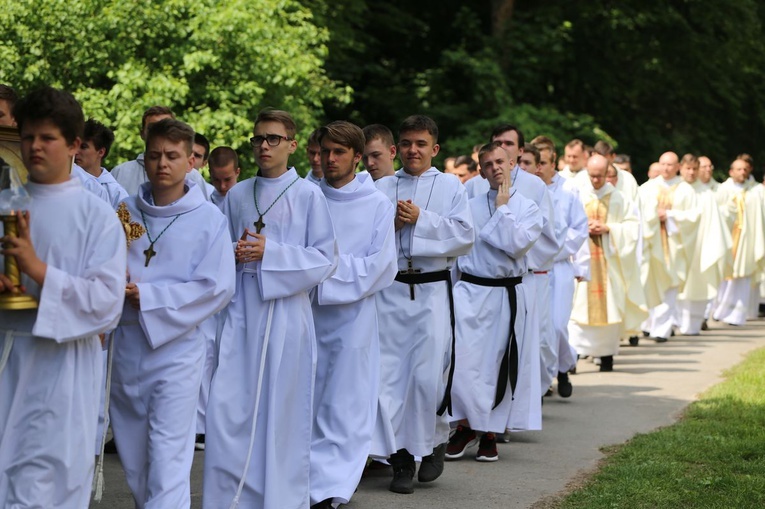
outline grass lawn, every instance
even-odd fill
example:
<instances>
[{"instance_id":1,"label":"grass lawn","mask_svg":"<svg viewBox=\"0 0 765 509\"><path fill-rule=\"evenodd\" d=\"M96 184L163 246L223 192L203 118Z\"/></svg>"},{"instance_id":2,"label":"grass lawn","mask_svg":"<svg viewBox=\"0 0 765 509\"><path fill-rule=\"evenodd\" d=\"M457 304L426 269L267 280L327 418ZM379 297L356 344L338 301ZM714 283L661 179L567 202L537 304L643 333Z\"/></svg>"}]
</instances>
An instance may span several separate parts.
<instances>
[{"instance_id":1,"label":"grass lawn","mask_svg":"<svg viewBox=\"0 0 765 509\"><path fill-rule=\"evenodd\" d=\"M723 508L728 509L765 508L765 348L750 354L745 361L726 373L726 380L703 394L700 400L690 405L678 423L651 433L638 435L627 443L603 450L609 455L595 475L581 487L553 505L560 509L583 508Z\"/></svg>"}]
</instances>

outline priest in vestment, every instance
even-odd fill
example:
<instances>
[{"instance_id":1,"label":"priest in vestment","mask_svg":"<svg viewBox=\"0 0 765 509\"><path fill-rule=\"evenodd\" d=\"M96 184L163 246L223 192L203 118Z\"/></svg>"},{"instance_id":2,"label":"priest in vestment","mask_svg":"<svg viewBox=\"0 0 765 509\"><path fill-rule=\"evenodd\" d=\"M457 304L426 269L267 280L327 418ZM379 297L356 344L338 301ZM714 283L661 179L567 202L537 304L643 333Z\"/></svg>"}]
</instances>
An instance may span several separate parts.
<instances>
[{"instance_id":1,"label":"priest in vestment","mask_svg":"<svg viewBox=\"0 0 765 509\"><path fill-rule=\"evenodd\" d=\"M348 122L338 121L321 128L317 136L321 151L322 179L319 186L326 198L337 234L339 253L337 272L316 287L312 302L317 341L317 360L314 402L314 421L311 446L311 473L310 477L312 509L330 509L335 504L347 504L357 488L369 454L377 411L380 371L380 356L376 296L377 292L391 285L398 271L394 227L395 207L385 195L377 190L370 174L354 174L363 153L365 141L362 129Z\"/></svg>"},{"instance_id":2,"label":"priest in vestment","mask_svg":"<svg viewBox=\"0 0 765 509\"><path fill-rule=\"evenodd\" d=\"M692 187L678 176L680 161L674 152L666 152L660 157L661 175L640 187L642 220L648 267L645 286L646 300L651 313L643 326L645 331L658 342L668 341L675 323L676 303L677 295L685 283L689 264L695 244L695 240L700 218L700 210L696 202L696 194Z\"/></svg>"},{"instance_id":3,"label":"priest in vestment","mask_svg":"<svg viewBox=\"0 0 765 509\"><path fill-rule=\"evenodd\" d=\"M695 233L695 242L690 237L688 241L695 243L688 246L690 256L686 280L678 295L677 304L677 326L680 333L686 335L699 335L705 321L705 312L708 305L716 296L718 288L722 281L725 267L730 266L732 259L730 250L731 246L730 233L724 222L713 191L699 177L699 162L702 158L697 159L690 155L685 155L681 164L680 174L686 183L690 184L696 193L696 201L700 211L699 227Z\"/></svg>"},{"instance_id":4,"label":"priest in vestment","mask_svg":"<svg viewBox=\"0 0 765 509\"><path fill-rule=\"evenodd\" d=\"M287 168L288 158L297 148L295 123L287 112L267 109L258 113L251 142L260 175L241 182L229 190L222 209L229 220L231 240L236 243L236 292L225 314L225 322L219 336L219 362L212 380L206 418L206 453L204 469L203 508L217 509L230 507L234 501L243 509L304 509L310 506L310 460L316 339L309 292L333 273L337 262L337 248L334 231L326 200L318 186L302 179L294 168Z\"/></svg>"},{"instance_id":5,"label":"priest in vestment","mask_svg":"<svg viewBox=\"0 0 765 509\"><path fill-rule=\"evenodd\" d=\"M394 284L378 293L378 318L380 325L381 378L377 424L370 455L382 458L389 457L394 476L389 489L397 493L408 494L414 491L415 455L423 458L417 477L420 482L432 482L442 474L449 429L447 413L451 405L451 387L453 363L453 301L449 271L456 257L467 253L473 245L474 230L465 189L457 177L441 172L430 164L438 152L438 129L434 121L427 116L415 115L404 120L399 131L399 153L404 167L393 176L380 178L375 184L397 208L395 223L399 273Z\"/></svg>"},{"instance_id":6,"label":"priest in vestment","mask_svg":"<svg viewBox=\"0 0 765 509\"><path fill-rule=\"evenodd\" d=\"M124 203L133 221L144 229L142 234L133 240L128 250L128 277L123 314L115 334L110 414L116 445L136 507L190 507L190 477L196 429L196 413L207 343L200 325L226 306L234 293L234 262L226 219L216 206L205 199L200 188L186 176L192 166L194 131L186 124L174 119L165 119L150 125L146 139L146 170L149 181Z\"/></svg>"},{"instance_id":7,"label":"priest in vestment","mask_svg":"<svg viewBox=\"0 0 765 509\"><path fill-rule=\"evenodd\" d=\"M17 310L0 309L0 508L31 507L62 509L89 507L94 468L95 440L99 406L99 388L102 378L102 346L98 335L116 327L124 302L126 252L124 231L111 206L84 189L80 179L70 173L71 164L80 142L84 121L81 107L70 93L45 87L17 101L13 111L22 138L21 153L30 180L23 187L30 199L25 212L18 211L18 236L12 237L5 231L1 239L0 264L4 264L4 256L15 255L21 275L21 285L38 303L37 309ZM5 274L0 274L0 296L19 292Z\"/></svg>"},{"instance_id":8,"label":"priest in vestment","mask_svg":"<svg viewBox=\"0 0 765 509\"><path fill-rule=\"evenodd\" d=\"M734 325L742 325L746 322L752 291L752 277L756 275L765 260L765 220L763 216L763 193L751 191L751 185L747 183L748 172L746 160L736 159L731 165L729 172L730 178L719 186L716 196L722 214L731 232L733 265L731 274L726 276L720 287L713 316L715 320Z\"/></svg>"},{"instance_id":9,"label":"priest in vestment","mask_svg":"<svg viewBox=\"0 0 765 509\"><path fill-rule=\"evenodd\" d=\"M627 299L628 280L625 267L636 264L636 250L638 235L638 220L630 203L606 181L607 159L600 155L594 155L588 162L587 169L593 189L583 200L589 227L590 279L579 281L576 285L573 308L569 325L570 340L578 355L601 357L600 371L611 371L613 367L613 356L618 353L619 341L623 331Z\"/></svg>"},{"instance_id":10,"label":"priest in vestment","mask_svg":"<svg viewBox=\"0 0 765 509\"><path fill-rule=\"evenodd\" d=\"M469 203L477 230L475 245L469 254L462 256L456 261L460 278L454 289L456 308L456 367L454 376L452 420L458 422L457 432L449 439L446 459L459 459L477 438L476 430L483 433L475 460L487 462L499 460L496 434L502 435L510 426L510 413L517 384L519 346L523 341L527 310L535 303L529 300L522 278L528 270L527 252L541 235L543 218L537 205L511 185L512 166L506 153L498 143L485 145L479 152L482 176L490 182L491 189L486 195L473 197Z\"/></svg>"}]
</instances>

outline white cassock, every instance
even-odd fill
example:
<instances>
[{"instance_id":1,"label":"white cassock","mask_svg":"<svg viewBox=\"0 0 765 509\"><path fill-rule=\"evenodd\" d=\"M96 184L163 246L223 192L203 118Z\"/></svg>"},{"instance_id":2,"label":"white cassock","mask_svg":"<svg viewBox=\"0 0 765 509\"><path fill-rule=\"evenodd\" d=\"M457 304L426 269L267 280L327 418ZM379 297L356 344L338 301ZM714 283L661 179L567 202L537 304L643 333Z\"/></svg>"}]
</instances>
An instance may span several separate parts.
<instances>
[{"instance_id":1,"label":"white cassock","mask_svg":"<svg viewBox=\"0 0 765 509\"><path fill-rule=\"evenodd\" d=\"M387 197L377 190L369 174L359 175L340 189L335 189L322 180L319 185L326 198L337 235L339 258L336 273L319 285L313 299L313 313L317 342L317 362L314 401L314 420L311 448L311 505L332 497L335 503L347 504L358 485L369 453L377 411L380 370L376 293L392 284L398 269L394 229L395 208Z\"/></svg>"},{"instance_id":2,"label":"white cassock","mask_svg":"<svg viewBox=\"0 0 765 509\"><path fill-rule=\"evenodd\" d=\"M97 335L116 327L124 298L126 249L124 229L109 205L84 189L78 177L73 177L64 183L48 185L29 183L25 186L32 199L29 208L31 237L37 256L48 265L42 288L22 274L22 282L28 293L38 299L39 309L22 311L0 310L0 366L5 353L8 361L0 376L0 507L83 508L88 506L93 476L100 387L102 376L102 347Z\"/></svg>"},{"instance_id":3,"label":"white cassock","mask_svg":"<svg viewBox=\"0 0 765 509\"><path fill-rule=\"evenodd\" d=\"M590 281L581 281L576 284L573 308L569 325L570 342L578 354L599 357L615 355L618 351L627 305L628 282L623 267L636 264L636 250L638 235L638 220L630 201L626 200L612 185L607 183L602 188L582 197L588 218L602 220L611 231L602 235L590 238Z\"/></svg>"},{"instance_id":4,"label":"white cassock","mask_svg":"<svg viewBox=\"0 0 765 509\"><path fill-rule=\"evenodd\" d=\"M247 468L240 500L241 509L293 509L309 507L309 478L316 340L309 291L332 274L336 266L337 248L333 226L326 201L319 187L305 181L292 168L277 178L255 177L239 183L228 191L222 210L229 219L231 240L236 243L246 228L255 233L254 222L260 218L254 203L254 184L256 180L259 208L262 213L273 204L264 217L265 252L262 261L237 265L237 290L225 314L225 322L219 338L219 360L212 382L206 417L206 453L204 471L203 507L210 509L229 508ZM259 402L255 432L252 436L256 398ZM263 360L262 385L258 381Z\"/></svg>"},{"instance_id":5,"label":"white cassock","mask_svg":"<svg viewBox=\"0 0 765 509\"><path fill-rule=\"evenodd\" d=\"M579 189L569 181L555 174L548 188L556 208L555 220L556 226L556 235L562 248L556 255L551 277L551 297L548 304L551 308L552 325L557 339L558 353L556 371L565 373L576 366L576 353L569 343L568 324L572 308L576 273L571 259L579 251L588 239L588 219L581 201Z\"/></svg>"},{"instance_id":6,"label":"white cassock","mask_svg":"<svg viewBox=\"0 0 765 509\"><path fill-rule=\"evenodd\" d=\"M73 163L71 173L73 175L80 179L84 188L108 203L111 203L107 192L100 183L97 178L86 171L78 165Z\"/></svg>"},{"instance_id":7,"label":"white cassock","mask_svg":"<svg viewBox=\"0 0 765 509\"><path fill-rule=\"evenodd\" d=\"M135 160L128 161L119 165L112 169L111 173L114 178L125 190L129 196L135 195L142 184L148 181L145 169L144 153L140 153ZM185 176L199 187L206 201L208 198L205 181L197 169L193 169Z\"/></svg>"},{"instance_id":8,"label":"white cassock","mask_svg":"<svg viewBox=\"0 0 765 509\"><path fill-rule=\"evenodd\" d=\"M512 365L516 366L525 327L527 311L534 303L527 300L526 285L521 280L527 271L527 252L540 237L544 220L537 205L515 189L511 189L512 196L507 204L495 209L496 189L468 201L477 232L475 243L471 252L458 258L457 265L462 279L455 284L454 291L456 318L456 361L452 393L453 403L452 421L467 419L472 429L502 434L510 427L510 416L513 403L512 378L519 373L513 373ZM472 277L484 278L495 281L512 277L516 280L503 282L506 286L489 287L487 281L465 280ZM515 348L511 348L510 325L514 321ZM506 371L501 370L503 361L509 358ZM516 309L514 318L510 310L514 303ZM505 387L497 393L498 387Z\"/></svg>"},{"instance_id":9,"label":"white cassock","mask_svg":"<svg viewBox=\"0 0 765 509\"><path fill-rule=\"evenodd\" d=\"M381 379L377 422L370 455L377 457L387 457L401 449L405 449L414 456L429 456L435 447L447 441L449 429L446 412L437 415L448 395L447 386L451 362L453 337L450 321L449 287L452 283L448 280L411 285L397 281L377 294L378 316L380 327ZM393 176L380 178L375 185L395 204L399 200L410 200L421 208L416 225L406 225L396 232L399 271L407 271L410 260L413 269L426 273L439 273L450 269L456 257L467 253L473 244L474 232L466 193L459 179L432 167L416 178L401 169ZM415 300L411 299L410 287L414 292Z\"/></svg>"},{"instance_id":10,"label":"white cassock","mask_svg":"<svg viewBox=\"0 0 765 509\"><path fill-rule=\"evenodd\" d=\"M198 325L225 306L235 291L234 260L226 219L215 206L205 200L200 188L187 179L188 190L182 198L167 206L154 206L150 183L141 186L139 193L125 202L133 221L144 226L149 231L132 242L128 250L128 271L130 282L137 283L140 299L140 311L125 300L122 318L114 336L114 347L110 415L116 443L128 483L138 508L190 507L190 471L193 458L196 408L206 346ZM155 256L146 264L145 251L150 247L149 232L154 242Z\"/></svg>"},{"instance_id":11,"label":"white cassock","mask_svg":"<svg viewBox=\"0 0 765 509\"><path fill-rule=\"evenodd\" d=\"M687 280L688 269L696 242L696 237L701 215L701 210L697 202L697 195L693 188L678 176L668 180L661 177L653 179L640 188L640 194L645 240L648 244L648 271L645 288L647 304L650 310L650 315L644 326L653 338L669 338L675 321L677 295ZM661 204L666 208L666 220L663 224L658 218L658 209Z\"/></svg>"},{"instance_id":12,"label":"white cassock","mask_svg":"<svg viewBox=\"0 0 765 509\"><path fill-rule=\"evenodd\" d=\"M223 312L219 312L206 320L200 325L200 330L205 341L206 345L206 350L202 376L197 407L196 428L196 434L206 434L205 418L211 382L214 370L217 363L217 350L218 352L217 339L218 327L222 324ZM213 192L209 195L211 203L215 204L222 212L222 202L225 197L213 188Z\"/></svg>"},{"instance_id":13,"label":"white cassock","mask_svg":"<svg viewBox=\"0 0 765 509\"><path fill-rule=\"evenodd\" d=\"M467 195L468 199L472 199L474 197L478 195L485 195L490 189L490 185L487 179L475 177L467 181L464 185Z\"/></svg>"},{"instance_id":14,"label":"white cassock","mask_svg":"<svg viewBox=\"0 0 765 509\"><path fill-rule=\"evenodd\" d=\"M538 206L542 219L542 233L526 255L529 270L524 277L525 292L529 300L535 304L527 309L524 331L519 344L519 368L518 383L512 407L509 429L517 431L528 430L538 430L542 428L541 409L541 396L550 386L557 373L557 341L550 317L550 276L555 258L561 247L556 235L554 205L546 185L539 177L527 173L517 166L510 173L511 186Z\"/></svg>"},{"instance_id":15,"label":"white cassock","mask_svg":"<svg viewBox=\"0 0 765 509\"><path fill-rule=\"evenodd\" d=\"M116 210L120 202L124 201L129 196L125 190L114 178L109 171L104 168L101 168L101 173L97 178L97 180L105 190L108 198L108 201L112 206Z\"/></svg>"},{"instance_id":16,"label":"white cassock","mask_svg":"<svg viewBox=\"0 0 765 509\"><path fill-rule=\"evenodd\" d=\"M314 175L312 171L309 171L305 177L304 176L305 180L314 184L319 185L322 180L322 178L318 178Z\"/></svg>"},{"instance_id":17,"label":"white cassock","mask_svg":"<svg viewBox=\"0 0 765 509\"><path fill-rule=\"evenodd\" d=\"M761 192L755 192L750 184L737 184L730 178L718 186L716 198L722 214L731 232L733 264L731 273L726 275L726 279L719 289L716 308L713 315L714 319L735 325L743 325L746 321L751 295L752 277L756 275L765 260L765 219L763 215L764 204Z\"/></svg>"},{"instance_id":18,"label":"white cassock","mask_svg":"<svg viewBox=\"0 0 765 509\"><path fill-rule=\"evenodd\" d=\"M691 257L688 265L686 281L678 295L677 306L677 321L679 333L689 335L695 335L700 333L708 303L716 297L718 289L723 280L725 267L729 267L732 263L731 241L730 234L718 207L714 192L706 185L697 180L692 186L697 195L697 202L701 212L699 227L696 234L694 246L688 246Z\"/></svg>"}]
</instances>

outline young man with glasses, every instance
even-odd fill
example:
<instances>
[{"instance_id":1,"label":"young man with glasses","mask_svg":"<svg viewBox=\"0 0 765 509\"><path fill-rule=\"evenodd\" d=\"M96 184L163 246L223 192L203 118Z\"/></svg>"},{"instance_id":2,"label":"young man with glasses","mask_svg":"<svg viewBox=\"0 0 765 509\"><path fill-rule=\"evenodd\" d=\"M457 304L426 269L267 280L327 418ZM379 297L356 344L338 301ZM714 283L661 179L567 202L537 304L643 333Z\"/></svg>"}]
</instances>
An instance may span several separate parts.
<instances>
[{"instance_id":1,"label":"young man with glasses","mask_svg":"<svg viewBox=\"0 0 765 509\"><path fill-rule=\"evenodd\" d=\"M295 123L289 114L283 111L268 109L260 112L255 122L251 143L259 174L240 183L229 191L222 208L229 221L231 239L236 242L237 286L235 296L225 315L225 324L220 335L218 368L212 380L206 418L207 434L203 507L214 509L230 506L236 497L241 507L293 508L310 506L309 480L315 346L315 333L309 292L333 273L337 262L337 246L327 202L319 187L301 178L294 167L288 167L288 158L297 148Z\"/></svg>"}]
</instances>

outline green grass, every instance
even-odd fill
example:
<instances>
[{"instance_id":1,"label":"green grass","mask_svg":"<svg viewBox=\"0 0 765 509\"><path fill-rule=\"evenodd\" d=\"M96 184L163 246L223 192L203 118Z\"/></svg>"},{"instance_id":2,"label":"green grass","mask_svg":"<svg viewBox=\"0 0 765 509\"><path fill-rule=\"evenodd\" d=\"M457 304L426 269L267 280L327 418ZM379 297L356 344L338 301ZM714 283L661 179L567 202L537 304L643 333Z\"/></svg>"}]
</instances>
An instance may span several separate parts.
<instances>
[{"instance_id":1,"label":"green grass","mask_svg":"<svg viewBox=\"0 0 765 509\"><path fill-rule=\"evenodd\" d=\"M723 508L728 509L765 508L765 349L760 349L749 355L744 362L727 372L725 381L706 392L700 400L690 405L678 423L648 434L640 434L625 444L604 449L608 456L597 473L580 488L566 496L555 506L561 509L636 508Z\"/></svg>"}]
</instances>

